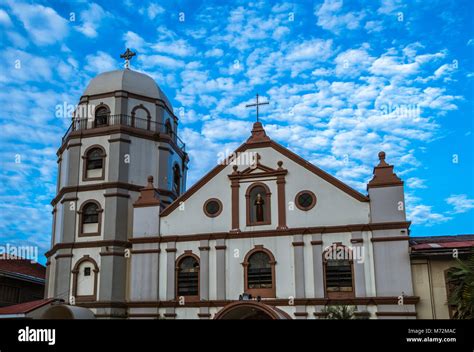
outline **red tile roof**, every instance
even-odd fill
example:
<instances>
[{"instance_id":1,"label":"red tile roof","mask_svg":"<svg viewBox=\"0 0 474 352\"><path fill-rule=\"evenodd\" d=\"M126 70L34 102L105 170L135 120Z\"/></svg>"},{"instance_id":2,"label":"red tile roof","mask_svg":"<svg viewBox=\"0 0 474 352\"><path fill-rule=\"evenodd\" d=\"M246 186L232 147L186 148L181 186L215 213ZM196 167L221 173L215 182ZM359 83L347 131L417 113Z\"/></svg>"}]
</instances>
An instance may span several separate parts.
<instances>
[{"instance_id":1,"label":"red tile roof","mask_svg":"<svg viewBox=\"0 0 474 352\"><path fill-rule=\"evenodd\" d=\"M43 299L19 304L0 308L0 315L15 314L25 314L52 302L57 299L51 298L47 299Z\"/></svg>"},{"instance_id":2,"label":"red tile roof","mask_svg":"<svg viewBox=\"0 0 474 352\"><path fill-rule=\"evenodd\" d=\"M0 258L0 271L25 275L27 276L31 276L36 278L45 279L46 272L46 268L42 265L38 263L33 263L29 260L14 257L10 256L6 256L6 258L3 254Z\"/></svg>"},{"instance_id":3,"label":"red tile roof","mask_svg":"<svg viewBox=\"0 0 474 352\"><path fill-rule=\"evenodd\" d=\"M410 244L411 250L415 252L420 251L420 252L429 251L433 252L440 251L444 251L452 249L460 249L467 250L470 248L474 248L474 235L457 235L453 236L440 236L418 237L414 237L410 238Z\"/></svg>"}]
</instances>

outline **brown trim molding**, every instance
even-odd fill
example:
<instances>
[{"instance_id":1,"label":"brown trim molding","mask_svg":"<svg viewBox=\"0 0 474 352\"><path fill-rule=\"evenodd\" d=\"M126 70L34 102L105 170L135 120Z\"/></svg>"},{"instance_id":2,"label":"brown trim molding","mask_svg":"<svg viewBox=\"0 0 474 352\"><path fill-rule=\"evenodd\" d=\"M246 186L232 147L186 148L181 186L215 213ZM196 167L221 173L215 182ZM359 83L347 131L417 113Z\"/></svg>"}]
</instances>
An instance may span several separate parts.
<instances>
[{"instance_id":1,"label":"brown trim molding","mask_svg":"<svg viewBox=\"0 0 474 352\"><path fill-rule=\"evenodd\" d=\"M351 239L350 242L354 244L357 243L362 243L365 241L361 238L357 238L355 239Z\"/></svg>"},{"instance_id":2,"label":"brown trim molding","mask_svg":"<svg viewBox=\"0 0 474 352\"><path fill-rule=\"evenodd\" d=\"M209 251L210 249L210 247L208 246L201 246L197 248L201 251Z\"/></svg>"},{"instance_id":3,"label":"brown trim molding","mask_svg":"<svg viewBox=\"0 0 474 352\"><path fill-rule=\"evenodd\" d=\"M82 180L83 182L92 181L104 180L105 179L105 175L106 161L107 155L105 150L102 145L95 144L90 146L84 151L84 152L81 158L82 158ZM102 157L102 161L101 176L95 177L88 177L87 175L88 155L92 149L100 149L101 151Z\"/></svg>"},{"instance_id":4,"label":"brown trim molding","mask_svg":"<svg viewBox=\"0 0 474 352\"><path fill-rule=\"evenodd\" d=\"M227 248L227 246L225 245L219 245L215 246L215 249L218 250L226 250Z\"/></svg>"},{"instance_id":5,"label":"brown trim molding","mask_svg":"<svg viewBox=\"0 0 474 352\"><path fill-rule=\"evenodd\" d=\"M328 316L330 314L327 312L313 312L313 315L317 317L324 317L324 318Z\"/></svg>"},{"instance_id":6,"label":"brown trim molding","mask_svg":"<svg viewBox=\"0 0 474 352\"><path fill-rule=\"evenodd\" d=\"M272 298L276 297L276 271L275 269L276 261L273 253L262 245L255 245L254 249L250 250L246 255L242 264L244 268L244 292L250 294L255 297L259 296L267 298ZM271 288L249 288L248 283L248 274L249 260L251 256L258 252L262 252L266 254L269 258L269 264L271 265L272 279L272 284Z\"/></svg>"},{"instance_id":7,"label":"brown trim molding","mask_svg":"<svg viewBox=\"0 0 474 352\"><path fill-rule=\"evenodd\" d=\"M345 251L351 251L351 249L341 244L336 242L337 243L333 243L324 250L322 254L323 270L323 281L325 297L331 299L335 298L350 299L355 297L355 284L354 265L352 260L349 260L350 265L351 269L351 291L329 291L327 285L327 279L326 275L327 271L327 264L328 260L326 258L326 252L333 250L335 244L337 248L341 247L345 248ZM353 258L351 254L350 258Z\"/></svg>"},{"instance_id":8,"label":"brown trim molding","mask_svg":"<svg viewBox=\"0 0 474 352\"><path fill-rule=\"evenodd\" d=\"M265 183L261 182L254 182L247 188L245 196L246 198L246 226L254 226L267 225L271 224L271 192L269 188ZM250 194L252 190L257 187L261 187L265 190L265 194L261 196L264 200L264 213L265 217L263 221L255 221L257 220L252 221L251 212L252 207L253 209L253 204L250 204L251 200L250 199Z\"/></svg>"},{"instance_id":9,"label":"brown trim molding","mask_svg":"<svg viewBox=\"0 0 474 352\"><path fill-rule=\"evenodd\" d=\"M177 252L177 249L175 248L166 248L166 252Z\"/></svg>"},{"instance_id":10,"label":"brown trim molding","mask_svg":"<svg viewBox=\"0 0 474 352\"><path fill-rule=\"evenodd\" d=\"M313 240L309 243L311 243L311 245L322 245L323 243L323 241L321 240Z\"/></svg>"},{"instance_id":11,"label":"brown trim molding","mask_svg":"<svg viewBox=\"0 0 474 352\"><path fill-rule=\"evenodd\" d=\"M71 143L67 144L66 149L68 149L72 147L78 147L82 146L82 143L80 142L76 142L78 143Z\"/></svg>"},{"instance_id":12,"label":"brown trim molding","mask_svg":"<svg viewBox=\"0 0 474 352\"><path fill-rule=\"evenodd\" d=\"M161 253L161 249L152 249L134 250L133 249L129 252L132 254L148 254Z\"/></svg>"},{"instance_id":13,"label":"brown trim molding","mask_svg":"<svg viewBox=\"0 0 474 352\"><path fill-rule=\"evenodd\" d=\"M228 232L204 233L186 235L164 236L158 237L134 238L128 239L132 243L147 243L182 242L205 240L248 238L275 237L280 236L290 236L298 234L309 235L309 234L350 232L355 231L367 231L393 229L405 229L410 226L410 222L394 222L390 223L356 224L341 226L327 226L319 227L291 228L279 231L271 230L245 231L237 232L230 231ZM313 240L310 244L315 245L323 244Z\"/></svg>"},{"instance_id":14,"label":"brown trim molding","mask_svg":"<svg viewBox=\"0 0 474 352\"><path fill-rule=\"evenodd\" d=\"M203 205L203 211L205 215L211 218L214 218L220 215L223 209L223 205L221 201L219 199L215 198L210 198L205 201ZM211 202L215 202L217 203L219 207L218 211L214 214L209 213L207 210L207 205Z\"/></svg>"},{"instance_id":15,"label":"brown trim molding","mask_svg":"<svg viewBox=\"0 0 474 352\"><path fill-rule=\"evenodd\" d=\"M103 210L100 204L100 203L95 200L91 199L90 199L83 202L78 212L79 216L78 227L78 237L84 237L101 236L102 222L102 216ZM98 218L97 228L97 232L89 233L84 233L83 230L83 211L84 207L90 204L96 204L97 208Z\"/></svg>"},{"instance_id":16,"label":"brown trim molding","mask_svg":"<svg viewBox=\"0 0 474 352\"><path fill-rule=\"evenodd\" d=\"M164 313L164 315L163 313L164 317L169 318L176 318L177 314L175 313Z\"/></svg>"},{"instance_id":17,"label":"brown trim molding","mask_svg":"<svg viewBox=\"0 0 474 352\"><path fill-rule=\"evenodd\" d=\"M277 191L278 213L278 225L277 229L282 230L287 229L286 218L286 204L285 189L286 179L285 181L286 169L285 171L285 175L281 175L277 176ZM279 168L283 167L282 166L282 161L278 161Z\"/></svg>"},{"instance_id":18,"label":"brown trim molding","mask_svg":"<svg viewBox=\"0 0 474 352\"><path fill-rule=\"evenodd\" d=\"M416 317L417 315L417 313L415 312L376 312L376 315L379 316L412 316Z\"/></svg>"},{"instance_id":19,"label":"brown trim molding","mask_svg":"<svg viewBox=\"0 0 474 352\"><path fill-rule=\"evenodd\" d=\"M199 313L197 314L199 318L210 318L211 316L211 314L209 313Z\"/></svg>"},{"instance_id":20,"label":"brown trim molding","mask_svg":"<svg viewBox=\"0 0 474 352\"><path fill-rule=\"evenodd\" d=\"M96 301L97 297L98 280L99 268L95 260L88 255L84 255L82 258L77 261L72 271L73 276L73 280L72 295L75 298L76 302ZM93 271L94 275L94 289L92 295L88 295L78 296L77 293L77 289L79 269L80 265L85 262L89 262L92 263L94 267Z\"/></svg>"},{"instance_id":21,"label":"brown trim molding","mask_svg":"<svg viewBox=\"0 0 474 352\"><path fill-rule=\"evenodd\" d=\"M104 193L103 196L106 197L115 197L130 198L130 195L128 194L120 193L116 192L118 193Z\"/></svg>"},{"instance_id":22,"label":"brown trim molding","mask_svg":"<svg viewBox=\"0 0 474 352\"><path fill-rule=\"evenodd\" d=\"M236 232L240 232L239 217L239 191L240 185L238 181L239 180L231 180L231 208L232 206L231 213L231 227L232 231ZM238 166L234 165L234 170L236 170Z\"/></svg>"},{"instance_id":23,"label":"brown trim molding","mask_svg":"<svg viewBox=\"0 0 474 352\"><path fill-rule=\"evenodd\" d=\"M156 318L156 319L160 318L160 314L144 313L129 313L128 316L130 318Z\"/></svg>"},{"instance_id":24,"label":"brown trim molding","mask_svg":"<svg viewBox=\"0 0 474 352\"><path fill-rule=\"evenodd\" d=\"M200 262L200 258L190 250L185 250L183 254L178 257L175 262L175 299L179 301L180 297L183 296L185 301L200 301L200 291L201 291L200 287L201 279ZM181 261L188 257L192 257L197 261L198 265L198 282L197 295L189 295L187 296L179 295L179 277L180 265Z\"/></svg>"},{"instance_id":25,"label":"brown trim molding","mask_svg":"<svg viewBox=\"0 0 474 352\"><path fill-rule=\"evenodd\" d=\"M308 316L308 312L294 312L293 314L297 317L306 317Z\"/></svg>"},{"instance_id":26,"label":"brown trim molding","mask_svg":"<svg viewBox=\"0 0 474 352\"><path fill-rule=\"evenodd\" d=\"M262 302L266 304L276 306L307 306L346 305L398 305L399 298L395 296L385 296L383 297L361 297L332 299L324 298L310 298L294 299L292 305L288 299L266 299ZM80 305L92 308L106 308L110 307L119 308L160 308L205 307L214 308L221 307L234 302L243 302L236 300L212 300L208 301L201 301L193 302L185 301L183 305L178 301L132 301L126 302L104 301L90 302ZM409 296L404 298L404 303L413 305L419 302L419 296Z\"/></svg>"},{"instance_id":27,"label":"brown trim molding","mask_svg":"<svg viewBox=\"0 0 474 352\"><path fill-rule=\"evenodd\" d=\"M131 136L149 140L157 142L166 143L182 158L187 158L187 154L179 148L173 138L164 133L159 133L129 126L119 125L108 125L108 126L92 128L93 129L79 130L70 132L66 139L56 153L58 156L62 154L67 145L66 143L70 140L86 137L91 137L108 136L117 133L122 133Z\"/></svg>"},{"instance_id":28,"label":"brown trim molding","mask_svg":"<svg viewBox=\"0 0 474 352\"><path fill-rule=\"evenodd\" d=\"M274 149L287 157L291 160L330 183L361 202L369 202L369 197L362 194L340 181L331 175L320 169L286 148L272 140L268 141L256 142L250 144L244 143L235 150L235 153L242 152L248 149L261 148L265 148L269 147ZM184 201L190 197L219 173L227 166L232 157L231 156L215 167L172 203L161 213L161 216L166 216L179 206L180 202Z\"/></svg>"},{"instance_id":29,"label":"brown trim molding","mask_svg":"<svg viewBox=\"0 0 474 352\"><path fill-rule=\"evenodd\" d=\"M66 197L68 198L63 198L60 203L62 204L68 201L77 201L80 199L77 197Z\"/></svg>"},{"instance_id":30,"label":"brown trim molding","mask_svg":"<svg viewBox=\"0 0 474 352\"><path fill-rule=\"evenodd\" d=\"M76 242L58 243L53 246L50 250L45 253L45 256L48 258L52 256L57 250L62 249L83 248L106 247L104 246L124 247L126 248L131 247L131 243L126 241L106 240L101 240L103 241L98 241Z\"/></svg>"},{"instance_id":31,"label":"brown trim molding","mask_svg":"<svg viewBox=\"0 0 474 352\"><path fill-rule=\"evenodd\" d=\"M73 254L59 254L55 256L54 259L68 258L72 258L73 256Z\"/></svg>"},{"instance_id":32,"label":"brown trim molding","mask_svg":"<svg viewBox=\"0 0 474 352\"><path fill-rule=\"evenodd\" d=\"M374 237L370 240L373 242L379 242L396 241L407 241L411 238L408 236L390 236L388 237Z\"/></svg>"},{"instance_id":33,"label":"brown trim molding","mask_svg":"<svg viewBox=\"0 0 474 352\"><path fill-rule=\"evenodd\" d=\"M99 255L102 256L119 256L123 257L124 256L124 252L112 251L110 252L100 252Z\"/></svg>"},{"instance_id":34,"label":"brown trim molding","mask_svg":"<svg viewBox=\"0 0 474 352\"><path fill-rule=\"evenodd\" d=\"M122 138L112 138L108 139L109 144L110 143L117 142L121 142L130 144L131 142L131 140L130 139Z\"/></svg>"},{"instance_id":35,"label":"brown trim molding","mask_svg":"<svg viewBox=\"0 0 474 352\"><path fill-rule=\"evenodd\" d=\"M292 242L292 244L294 247L303 246L306 244L302 241L297 241L299 242Z\"/></svg>"},{"instance_id":36,"label":"brown trim molding","mask_svg":"<svg viewBox=\"0 0 474 352\"><path fill-rule=\"evenodd\" d=\"M56 205L63 196L68 193L72 193L88 191L104 190L112 188L118 188L131 191L139 192L144 186L140 185L131 184L122 182L106 182L104 183L99 183L86 185L72 186L68 186L61 188L61 189L51 203L53 206Z\"/></svg>"},{"instance_id":37,"label":"brown trim molding","mask_svg":"<svg viewBox=\"0 0 474 352\"><path fill-rule=\"evenodd\" d=\"M308 211L312 209L317 203L317 198L315 194L312 191L308 190L303 190L299 192L295 195L294 201L297 208L303 211ZM298 199L303 193L309 193L312 198L312 202L308 207L304 207L299 204Z\"/></svg>"}]
</instances>

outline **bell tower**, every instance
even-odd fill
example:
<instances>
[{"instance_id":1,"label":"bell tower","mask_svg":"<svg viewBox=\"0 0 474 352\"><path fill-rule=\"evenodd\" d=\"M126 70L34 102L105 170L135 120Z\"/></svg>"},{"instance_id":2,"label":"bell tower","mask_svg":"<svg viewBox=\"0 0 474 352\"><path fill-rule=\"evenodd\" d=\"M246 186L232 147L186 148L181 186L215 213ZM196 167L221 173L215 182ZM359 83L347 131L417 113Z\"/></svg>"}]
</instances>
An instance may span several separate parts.
<instances>
[{"instance_id":1,"label":"bell tower","mask_svg":"<svg viewBox=\"0 0 474 352\"><path fill-rule=\"evenodd\" d=\"M98 315L104 317L123 317L126 313L126 308L119 305L127 300L127 257L128 239L132 237L133 223L133 205L138 199L141 191L147 184L148 176L153 177L161 210L185 191L188 158L183 141L178 137L178 120L167 97L151 77L130 69L130 60L135 54L128 49L121 57L126 60L125 69L102 73L92 79L81 98L73 117L71 125L63 137L58 153L58 170L57 193L52 202L53 214L52 249L47 253L48 259L46 297L61 298L72 304L88 306ZM108 306L106 302L114 302L114 306Z\"/></svg>"}]
</instances>

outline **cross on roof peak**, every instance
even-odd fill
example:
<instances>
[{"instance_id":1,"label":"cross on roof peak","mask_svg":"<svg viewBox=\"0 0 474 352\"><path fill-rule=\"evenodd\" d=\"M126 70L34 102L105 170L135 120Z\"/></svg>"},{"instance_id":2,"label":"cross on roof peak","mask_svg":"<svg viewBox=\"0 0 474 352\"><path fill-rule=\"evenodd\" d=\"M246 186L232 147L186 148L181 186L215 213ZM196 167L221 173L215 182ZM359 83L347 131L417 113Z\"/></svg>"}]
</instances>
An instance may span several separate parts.
<instances>
[{"instance_id":1,"label":"cross on roof peak","mask_svg":"<svg viewBox=\"0 0 474 352\"><path fill-rule=\"evenodd\" d=\"M258 123L259 121L259 106L262 105L267 105L269 104L268 100L267 102L259 102L259 97L260 97L258 93L256 95L256 103L251 104L247 104L246 107L256 107L256 119Z\"/></svg>"},{"instance_id":2,"label":"cross on roof peak","mask_svg":"<svg viewBox=\"0 0 474 352\"><path fill-rule=\"evenodd\" d=\"M128 69L129 69L130 65L130 59L134 56L136 56L136 53L132 51L131 51L128 47L124 53L120 55L120 59L121 58L125 59L125 68Z\"/></svg>"}]
</instances>

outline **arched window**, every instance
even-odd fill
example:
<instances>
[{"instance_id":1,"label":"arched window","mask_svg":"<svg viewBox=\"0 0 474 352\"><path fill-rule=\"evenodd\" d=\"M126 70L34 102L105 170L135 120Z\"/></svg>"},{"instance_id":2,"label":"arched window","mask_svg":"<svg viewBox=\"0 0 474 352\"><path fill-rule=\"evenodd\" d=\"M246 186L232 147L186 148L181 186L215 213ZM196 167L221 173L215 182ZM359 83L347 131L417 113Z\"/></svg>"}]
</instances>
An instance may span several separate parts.
<instances>
[{"instance_id":1,"label":"arched window","mask_svg":"<svg viewBox=\"0 0 474 352\"><path fill-rule=\"evenodd\" d=\"M327 247L323 254L324 272L324 279L326 294L327 298L339 298L354 297L353 276L353 263L351 250L339 243L335 243L328 247Z\"/></svg>"},{"instance_id":2,"label":"arched window","mask_svg":"<svg viewBox=\"0 0 474 352\"><path fill-rule=\"evenodd\" d=\"M150 130L151 126L151 115L148 109L142 104L141 104L134 107L131 112L131 126L134 127L141 129L145 129Z\"/></svg>"},{"instance_id":3,"label":"arched window","mask_svg":"<svg viewBox=\"0 0 474 352\"><path fill-rule=\"evenodd\" d=\"M110 113L110 110L105 106L100 106L96 109L95 114L94 125L95 127L99 127L108 125L108 121Z\"/></svg>"},{"instance_id":4,"label":"arched window","mask_svg":"<svg viewBox=\"0 0 474 352\"><path fill-rule=\"evenodd\" d=\"M263 183L258 182L253 184L248 188L246 193L247 213L247 226L266 225L271 224L271 194L268 186Z\"/></svg>"},{"instance_id":5,"label":"arched window","mask_svg":"<svg viewBox=\"0 0 474 352\"><path fill-rule=\"evenodd\" d=\"M98 146L92 146L86 150L84 157L83 179L84 181L95 180L103 180L105 176L105 158L106 156L105 151L102 147Z\"/></svg>"},{"instance_id":6,"label":"arched window","mask_svg":"<svg viewBox=\"0 0 474 352\"><path fill-rule=\"evenodd\" d=\"M176 291L177 299L180 297L186 297L187 300L192 299L199 299L199 258L191 253L185 252L177 261L176 269L177 273L176 278Z\"/></svg>"},{"instance_id":7,"label":"arched window","mask_svg":"<svg viewBox=\"0 0 474 352\"><path fill-rule=\"evenodd\" d=\"M73 277L73 282L72 295L73 299L77 302L91 301L95 301L97 296L97 282L98 278L99 270L98 266L95 260L89 257L89 255L84 255L75 265L72 271Z\"/></svg>"},{"instance_id":8,"label":"arched window","mask_svg":"<svg viewBox=\"0 0 474 352\"><path fill-rule=\"evenodd\" d=\"M99 236L101 231L101 216L102 210L99 204L95 201L89 201L83 204L79 212L80 217L79 226L79 236Z\"/></svg>"},{"instance_id":9,"label":"arched window","mask_svg":"<svg viewBox=\"0 0 474 352\"><path fill-rule=\"evenodd\" d=\"M178 165L179 164L175 164L173 168L173 190L178 196L180 193L181 178L180 169Z\"/></svg>"},{"instance_id":10,"label":"arched window","mask_svg":"<svg viewBox=\"0 0 474 352\"><path fill-rule=\"evenodd\" d=\"M247 254L243 263L244 269L244 289L245 293L248 293L255 297L257 296L266 297L275 297L276 293L275 287L275 266L276 262L272 253L261 245L258 245Z\"/></svg>"}]
</instances>

